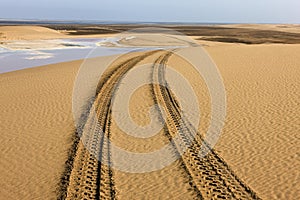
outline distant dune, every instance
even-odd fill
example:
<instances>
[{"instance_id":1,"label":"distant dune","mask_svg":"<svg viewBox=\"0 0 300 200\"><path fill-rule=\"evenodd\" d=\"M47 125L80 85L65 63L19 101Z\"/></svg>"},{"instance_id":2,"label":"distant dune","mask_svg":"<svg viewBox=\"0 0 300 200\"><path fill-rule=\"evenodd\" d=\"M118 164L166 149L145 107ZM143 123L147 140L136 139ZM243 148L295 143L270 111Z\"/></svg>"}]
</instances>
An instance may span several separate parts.
<instances>
[{"instance_id":1,"label":"distant dune","mask_svg":"<svg viewBox=\"0 0 300 200\"><path fill-rule=\"evenodd\" d=\"M248 24L209 25L199 25L195 26L186 24L187 25L150 24L152 25L143 25L142 27L157 27L168 28L178 31L186 35L194 37L196 39L204 41L211 41L227 43L258 44L270 43L285 44L300 44L300 25L288 25ZM42 26L17 25L9 26L0 26L0 41L15 40L33 40L46 39L69 38L86 38L105 37L109 37L114 34L138 28L142 26L137 24L123 24L119 25L115 24L100 25L90 24L82 24L78 25L74 24L46 24Z\"/></svg>"},{"instance_id":2,"label":"distant dune","mask_svg":"<svg viewBox=\"0 0 300 200\"><path fill-rule=\"evenodd\" d=\"M298 24L235 24L237 25L232 24L230 25L218 25L221 27L238 28L249 28L261 30L269 30L280 31L290 33L300 33L300 25Z\"/></svg>"},{"instance_id":3,"label":"distant dune","mask_svg":"<svg viewBox=\"0 0 300 200\"><path fill-rule=\"evenodd\" d=\"M49 28L37 26L0 26L0 40L23 40L42 39L50 39L61 38L65 37L64 35L59 32Z\"/></svg>"},{"instance_id":4,"label":"distant dune","mask_svg":"<svg viewBox=\"0 0 300 200\"><path fill-rule=\"evenodd\" d=\"M112 35L108 34L92 34L89 36L82 36L70 35L69 33L73 31L69 32L65 30L55 30L50 28L39 26L33 26L25 25L23 26L15 25L13 26L0 26L0 42L11 40L35 40L50 39L71 38L86 37L84 38L91 37L108 37Z\"/></svg>"}]
</instances>

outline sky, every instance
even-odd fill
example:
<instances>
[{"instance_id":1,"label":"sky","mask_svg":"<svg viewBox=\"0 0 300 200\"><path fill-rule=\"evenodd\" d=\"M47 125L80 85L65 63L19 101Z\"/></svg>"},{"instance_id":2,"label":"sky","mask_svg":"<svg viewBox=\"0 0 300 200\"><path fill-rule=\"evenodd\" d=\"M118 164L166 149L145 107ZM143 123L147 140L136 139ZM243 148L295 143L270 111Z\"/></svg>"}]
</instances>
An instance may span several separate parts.
<instances>
[{"instance_id":1,"label":"sky","mask_svg":"<svg viewBox=\"0 0 300 200\"><path fill-rule=\"evenodd\" d=\"M9 19L29 19L52 20L88 20L111 21L156 22L186 22L209 23L293 23L300 24L300 0L207 0L80 0L0 0L0 18Z\"/></svg>"}]
</instances>

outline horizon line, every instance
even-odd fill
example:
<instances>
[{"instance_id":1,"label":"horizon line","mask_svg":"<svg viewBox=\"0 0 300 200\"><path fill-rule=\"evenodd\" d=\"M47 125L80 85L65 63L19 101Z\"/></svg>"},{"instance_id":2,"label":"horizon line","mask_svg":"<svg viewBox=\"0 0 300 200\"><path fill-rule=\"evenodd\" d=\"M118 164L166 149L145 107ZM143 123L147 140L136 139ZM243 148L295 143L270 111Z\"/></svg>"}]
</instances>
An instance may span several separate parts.
<instances>
[{"instance_id":1,"label":"horizon line","mask_svg":"<svg viewBox=\"0 0 300 200\"><path fill-rule=\"evenodd\" d=\"M292 24L299 25L300 23L291 23L269 22L218 22L207 22L185 21L150 21L144 20L146 21L136 20L138 21L130 20L108 20L86 19L85 20L79 19L45 19L23 18L1 18L0 16L0 24L3 23L8 22L12 24L16 24L20 23L20 24L28 22L32 22L38 24L38 23L42 24L51 23L56 24L54 23L67 24L86 24L84 23L91 24L195 24L210 25L235 24L287 24Z\"/></svg>"}]
</instances>

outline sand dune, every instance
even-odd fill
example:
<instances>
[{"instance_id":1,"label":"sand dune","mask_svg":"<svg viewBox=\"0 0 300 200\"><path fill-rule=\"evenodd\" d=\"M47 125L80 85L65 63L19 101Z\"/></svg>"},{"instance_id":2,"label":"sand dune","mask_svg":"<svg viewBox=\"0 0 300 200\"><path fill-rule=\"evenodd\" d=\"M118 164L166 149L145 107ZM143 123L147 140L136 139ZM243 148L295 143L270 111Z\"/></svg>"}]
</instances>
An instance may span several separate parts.
<instances>
[{"instance_id":1,"label":"sand dune","mask_svg":"<svg viewBox=\"0 0 300 200\"><path fill-rule=\"evenodd\" d=\"M220 47L206 48L218 66L223 77L227 93L228 107L227 118L223 133L219 142L216 148L235 171L264 199L300 199L299 184L299 170L300 165L299 158L299 148L300 143L299 136L300 128L299 124L300 84L299 78L300 72L299 68L300 64L299 53L300 55L300 45L260 45L256 46L244 46Z\"/></svg>"},{"instance_id":2,"label":"sand dune","mask_svg":"<svg viewBox=\"0 0 300 200\"><path fill-rule=\"evenodd\" d=\"M261 30L271 30L287 32L292 33L300 33L300 25L298 24L237 24L235 25L220 25L221 27L225 27L242 28L249 28Z\"/></svg>"},{"instance_id":3,"label":"sand dune","mask_svg":"<svg viewBox=\"0 0 300 200\"><path fill-rule=\"evenodd\" d=\"M17 26L0 26L0 42L6 41L19 40L38 40L53 39L74 38L97 38L110 37L114 34L102 34L80 35L69 35L67 31L61 30L55 30L53 29L40 26L31 26L27 25L21 26L15 25Z\"/></svg>"},{"instance_id":4,"label":"sand dune","mask_svg":"<svg viewBox=\"0 0 300 200\"><path fill-rule=\"evenodd\" d=\"M0 40L23 40L42 39L53 39L66 37L64 35L59 32L52 29L38 26L0 26Z\"/></svg>"},{"instance_id":5,"label":"sand dune","mask_svg":"<svg viewBox=\"0 0 300 200\"><path fill-rule=\"evenodd\" d=\"M299 199L300 176L299 171L300 165L299 152L300 140L299 136L300 128L299 122L300 110L299 78L300 74L300 45L242 45L232 44L220 45L209 41L206 49L218 66L223 78L227 94L227 117L223 132L216 148L217 153L228 163L235 173L263 199ZM0 151L0 189L1 199L55 199L58 194L62 175L74 134L74 127L71 108L73 86L81 61L74 61L35 68L0 74L0 88L1 94L0 105L1 111L0 116L1 142ZM137 195L143 196L155 192L158 196L163 187L168 186L164 197L179 197L183 195L177 188L183 188L193 197L193 192L188 190L187 185L177 171L172 173L180 163L176 162L157 173L140 176L117 172L120 179L132 183L132 186L120 181L115 181L116 187L123 188L118 194L122 200ZM149 88L143 88L136 93L136 98L130 108L136 121L143 124L150 119L140 111L145 110L154 102L150 99ZM198 88L200 107L204 108L203 126L198 128L202 131L206 130L209 123L209 106L207 102L207 95L201 96L205 91L205 85L197 82L197 77L192 73L183 70L182 73L189 78L193 87ZM177 64L179 69L186 65L182 60L172 58L169 63ZM16 39L31 39L31 36L22 36L16 35L7 38ZM49 37L60 37L60 33L49 31ZM140 103L141 94L146 96L144 103ZM135 150L143 147L136 145Z\"/></svg>"},{"instance_id":6,"label":"sand dune","mask_svg":"<svg viewBox=\"0 0 300 200\"><path fill-rule=\"evenodd\" d=\"M36 68L9 73L4 74L0 74L0 89L1 93L0 104L0 128L1 132L0 175L0 199L55 199L57 195L56 190L60 181L60 177L64 167L64 163L67 158L67 153L72 141L71 138L74 132L74 128L71 109L71 99L73 83L77 70L81 62L70 62Z\"/></svg>"}]
</instances>

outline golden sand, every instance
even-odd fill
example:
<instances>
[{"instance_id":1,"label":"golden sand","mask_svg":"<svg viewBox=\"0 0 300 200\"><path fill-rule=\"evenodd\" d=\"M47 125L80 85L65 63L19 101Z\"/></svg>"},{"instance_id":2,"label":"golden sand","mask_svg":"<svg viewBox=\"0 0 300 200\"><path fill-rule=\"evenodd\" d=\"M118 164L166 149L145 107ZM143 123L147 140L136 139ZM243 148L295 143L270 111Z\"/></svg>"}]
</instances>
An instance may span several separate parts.
<instances>
[{"instance_id":1,"label":"golden sand","mask_svg":"<svg viewBox=\"0 0 300 200\"><path fill-rule=\"evenodd\" d=\"M300 93L299 95L300 79L300 45L243 45L233 44L219 45L210 41L206 49L217 65L223 78L227 96L227 119L221 137L216 147L217 151L241 178L263 199L299 199L300 156L299 151L300 141L299 134L300 130L299 117ZM35 68L0 74L1 97L0 102L1 157L0 166L0 199L53 199L57 196L56 192L71 143L71 139L74 133L74 127L72 115L72 98L73 86L81 61L61 63ZM176 189L179 183L171 178L177 177L161 172L157 173L165 177L168 182L161 182L161 186L168 184L169 192L175 191L174 196L181 196ZM139 113L132 115L138 120L149 120L139 112L141 108L146 110L145 105L138 104L138 94L144 91L137 91L135 103L130 107L131 111ZM142 195L143 189L136 185L132 185L116 182L122 187L124 192L134 190ZM123 179L129 182L139 181L144 182L145 178L124 175ZM158 193L160 189L153 180L149 185L149 189ZM190 79L193 85L197 78L185 71L185 76ZM11 39L31 39L31 36L11 36ZM203 99L199 99L202 107L208 106ZM48 36L55 38L60 33L54 32ZM170 172L175 163L164 170ZM128 193L128 197L120 196L124 200L132 195ZM205 131L205 126L199 128ZM200 88L205 86L194 85ZM177 60L171 62L183 62Z\"/></svg>"},{"instance_id":2,"label":"golden sand","mask_svg":"<svg viewBox=\"0 0 300 200\"><path fill-rule=\"evenodd\" d=\"M31 26L25 25L27 26L0 26L0 41L4 41L25 40L38 40L53 39L74 38L91 38L95 37L99 38L108 37L112 36L112 34L108 34L86 35L85 36L79 35L81 36L75 35L68 35L67 32L63 31L59 31L44 27L36 26Z\"/></svg>"},{"instance_id":3,"label":"golden sand","mask_svg":"<svg viewBox=\"0 0 300 200\"><path fill-rule=\"evenodd\" d=\"M0 115L1 145L0 177L1 192L0 199L52 199L56 197L56 188L59 183L61 174L63 170L68 150L71 144L71 137L74 132L74 126L72 118L71 103L73 82L78 68L81 62L76 62L63 63L2 74L0 74L0 86L1 96L0 101L1 117Z\"/></svg>"}]
</instances>

